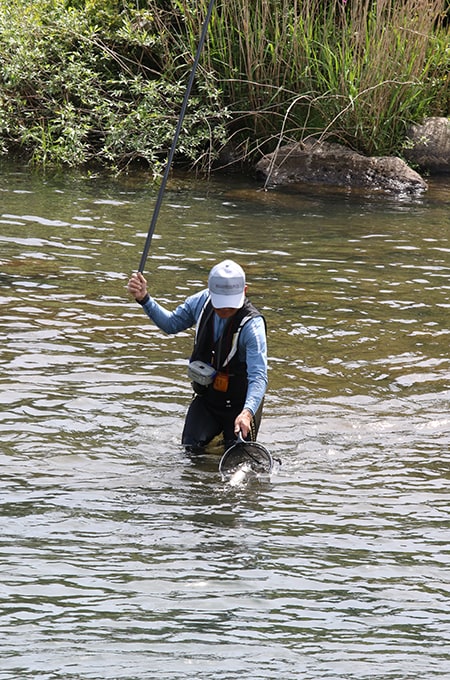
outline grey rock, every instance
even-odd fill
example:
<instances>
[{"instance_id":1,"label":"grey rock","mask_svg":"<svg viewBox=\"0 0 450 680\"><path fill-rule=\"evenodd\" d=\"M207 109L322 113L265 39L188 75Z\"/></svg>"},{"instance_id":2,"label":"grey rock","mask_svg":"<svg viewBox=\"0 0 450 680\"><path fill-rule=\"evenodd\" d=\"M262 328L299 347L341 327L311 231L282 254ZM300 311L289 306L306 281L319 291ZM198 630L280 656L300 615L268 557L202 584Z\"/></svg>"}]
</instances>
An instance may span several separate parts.
<instances>
[{"instance_id":1,"label":"grey rock","mask_svg":"<svg viewBox=\"0 0 450 680\"><path fill-rule=\"evenodd\" d=\"M419 193L427 190L427 185L423 178L398 157L366 157L340 144L309 139L302 142L282 146L276 151L263 157L256 165L256 177L270 186L297 183L303 183L366 189L374 191L404 194Z\"/></svg>"},{"instance_id":2,"label":"grey rock","mask_svg":"<svg viewBox=\"0 0 450 680\"><path fill-rule=\"evenodd\" d=\"M432 174L443 174L450 173L450 119L443 117L432 117L427 119L420 125L414 125L408 130L407 137L403 151L403 155L408 162L418 167L422 171Z\"/></svg>"}]
</instances>

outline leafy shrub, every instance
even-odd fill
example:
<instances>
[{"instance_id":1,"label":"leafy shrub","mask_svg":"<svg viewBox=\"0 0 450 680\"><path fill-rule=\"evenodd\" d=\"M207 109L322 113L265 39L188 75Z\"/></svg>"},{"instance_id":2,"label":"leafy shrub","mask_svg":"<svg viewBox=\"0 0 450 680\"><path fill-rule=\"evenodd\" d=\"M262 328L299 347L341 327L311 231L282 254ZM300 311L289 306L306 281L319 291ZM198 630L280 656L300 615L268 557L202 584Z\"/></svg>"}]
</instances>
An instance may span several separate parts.
<instances>
[{"instance_id":1,"label":"leafy shrub","mask_svg":"<svg viewBox=\"0 0 450 680\"><path fill-rule=\"evenodd\" d=\"M132 161L144 160L157 173L171 143L190 68L186 61L174 71L175 55L171 67L163 71L161 60L167 48L161 36L160 27L149 10L133 10L124 5L120 14L111 0L65 3L61 0L0 1L0 138L3 148L19 150L38 164L65 164L73 166L93 161L121 169ZM178 151L180 159L209 166L214 149L223 140L225 115L215 83L205 71L198 85L198 94L190 100Z\"/></svg>"}]
</instances>

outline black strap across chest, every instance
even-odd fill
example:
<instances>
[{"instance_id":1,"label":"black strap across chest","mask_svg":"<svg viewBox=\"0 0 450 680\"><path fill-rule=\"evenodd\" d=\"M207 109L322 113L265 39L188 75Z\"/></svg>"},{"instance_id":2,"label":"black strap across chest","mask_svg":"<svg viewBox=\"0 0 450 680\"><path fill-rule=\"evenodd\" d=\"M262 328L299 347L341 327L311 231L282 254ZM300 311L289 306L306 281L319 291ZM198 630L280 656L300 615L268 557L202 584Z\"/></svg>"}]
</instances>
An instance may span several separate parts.
<instances>
[{"instance_id":1,"label":"black strap across chest","mask_svg":"<svg viewBox=\"0 0 450 680\"><path fill-rule=\"evenodd\" d=\"M239 336L243 327L250 319L261 315L259 311L246 299L243 306L227 321L220 336L214 342L214 309L209 298L208 298L198 320L194 345L191 361L196 360L201 360L213 366L219 370L226 368L230 369L231 365L239 364L238 352Z\"/></svg>"}]
</instances>

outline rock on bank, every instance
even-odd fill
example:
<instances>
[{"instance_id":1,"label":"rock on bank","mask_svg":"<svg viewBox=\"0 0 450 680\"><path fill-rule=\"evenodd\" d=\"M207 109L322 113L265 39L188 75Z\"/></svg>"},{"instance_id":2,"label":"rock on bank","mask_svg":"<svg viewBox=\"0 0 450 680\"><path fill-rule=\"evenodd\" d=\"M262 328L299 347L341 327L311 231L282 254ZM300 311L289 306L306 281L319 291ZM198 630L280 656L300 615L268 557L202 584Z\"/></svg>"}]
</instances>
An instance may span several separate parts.
<instances>
[{"instance_id":1,"label":"rock on bank","mask_svg":"<svg viewBox=\"0 0 450 680\"><path fill-rule=\"evenodd\" d=\"M263 157L256 165L256 175L258 180L264 181L267 186L271 186L295 183L305 183L365 189L374 191L404 194L414 194L426 191L427 185L423 178L398 157L367 157L339 144L309 139L302 142L282 146L274 152Z\"/></svg>"},{"instance_id":2,"label":"rock on bank","mask_svg":"<svg viewBox=\"0 0 450 680\"><path fill-rule=\"evenodd\" d=\"M450 174L450 119L445 117L429 117L422 124L412 126L408 132L407 139L402 153L408 162L418 167L422 171L432 174Z\"/></svg>"}]
</instances>

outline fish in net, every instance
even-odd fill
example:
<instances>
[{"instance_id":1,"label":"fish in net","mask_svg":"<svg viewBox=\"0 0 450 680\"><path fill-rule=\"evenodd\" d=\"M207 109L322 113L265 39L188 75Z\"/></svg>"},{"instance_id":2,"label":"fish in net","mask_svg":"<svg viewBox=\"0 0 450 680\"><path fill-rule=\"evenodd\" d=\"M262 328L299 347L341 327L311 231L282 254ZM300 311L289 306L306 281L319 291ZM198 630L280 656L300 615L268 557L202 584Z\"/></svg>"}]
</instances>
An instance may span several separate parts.
<instances>
[{"instance_id":1,"label":"fish in net","mask_svg":"<svg viewBox=\"0 0 450 680\"><path fill-rule=\"evenodd\" d=\"M248 442L240 439L224 452L219 464L219 470L224 478L228 478L234 475L238 471L251 471L258 475L265 475L270 474L273 468L273 459L269 451L263 446L255 442Z\"/></svg>"}]
</instances>

